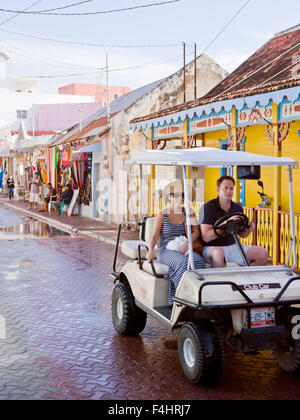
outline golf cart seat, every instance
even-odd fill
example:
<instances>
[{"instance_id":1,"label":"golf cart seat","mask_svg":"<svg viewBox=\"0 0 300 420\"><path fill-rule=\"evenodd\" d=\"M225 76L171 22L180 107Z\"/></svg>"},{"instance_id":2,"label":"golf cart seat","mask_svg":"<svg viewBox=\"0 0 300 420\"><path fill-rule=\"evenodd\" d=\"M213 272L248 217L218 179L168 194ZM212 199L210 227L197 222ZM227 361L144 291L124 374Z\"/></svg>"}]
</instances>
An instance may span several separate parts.
<instances>
[{"instance_id":1,"label":"golf cart seat","mask_svg":"<svg viewBox=\"0 0 300 420\"><path fill-rule=\"evenodd\" d=\"M140 245L140 254L142 259L145 259L147 252L147 248L144 246L148 246L148 242L141 240L130 240L126 241L123 241L121 246L121 250L124 255L130 259L138 259L139 247Z\"/></svg>"},{"instance_id":2,"label":"golf cart seat","mask_svg":"<svg viewBox=\"0 0 300 420\"><path fill-rule=\"evenodd\" d=\"M133 240L123 241L121 246L121 250L124 255L130 259L138 259L139 255L139 246L140 248L140 254L142 259L145 259L148 250L147 248L150 241L154 225L155 217L147 218L143 229L141 229L140 236L140 240ZM154 251L156 257L156 248Z\"/></svg>"}]
</instances>

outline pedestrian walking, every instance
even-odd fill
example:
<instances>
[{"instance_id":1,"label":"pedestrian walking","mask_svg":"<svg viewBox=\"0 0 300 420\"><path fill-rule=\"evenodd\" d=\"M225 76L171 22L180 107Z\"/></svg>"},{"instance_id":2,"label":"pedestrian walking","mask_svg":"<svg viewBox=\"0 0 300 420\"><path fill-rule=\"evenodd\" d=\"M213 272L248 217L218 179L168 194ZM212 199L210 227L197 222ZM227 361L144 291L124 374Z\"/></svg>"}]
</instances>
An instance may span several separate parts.
<instances>
[{"instance_id":1,"label":"pedestrian walking","mask_svg":"<svg viewBox=\"0 0 300 420\"><path fill-rule=\"evenodd\" d=\"M14 192L15 184L14 180L12 176L9 176L7 180L7 181L6 185L7 184L9 199L11 200L14 196Z\"/></svg>"},{"instance_id":2,"label":"pedestrian walking","mask_svg":"<svg viewBox=\"0 0 300 420\"><path fill-rule=\"evenodd\" d=\"M42 184L40 179L39 172L35 172L33 177L29 183L30 187L30 197L29 201L30 203L28 209L37 209L37 207L39 200L39 193L40 187Z\"/></svg>"},{"instance_id":3,"label":"pedestrian walking","mask_svg":"<svg viewBox=\"0 0 300 420\"><path fill-rule=\"evenodd\" d=\"M1 194L3 190L3 182L4 170L5 169L1 168L0 175L0 190Z\"/></svg>"}]
</instances>

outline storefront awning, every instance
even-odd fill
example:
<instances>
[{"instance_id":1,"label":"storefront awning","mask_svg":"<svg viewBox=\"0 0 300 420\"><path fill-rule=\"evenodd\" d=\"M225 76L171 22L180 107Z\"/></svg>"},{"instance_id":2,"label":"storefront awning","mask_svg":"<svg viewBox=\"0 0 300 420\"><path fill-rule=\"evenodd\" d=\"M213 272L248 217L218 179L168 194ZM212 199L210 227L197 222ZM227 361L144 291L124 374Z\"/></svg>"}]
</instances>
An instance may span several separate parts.
<instances>
[{"instance_id":1,"label":"storefront awning","mask_svg":"<svg viewBox=\"0 0 300 420\"><path fill-rule=\"evenodd\" d=\"M99 142L89 145L83 147L78 150L77 150L73 152L79 153L77 152L83 153L87 153L101 151L102 149L102 145L100 140Z\"/></svg>"},{"instance_id":2,"label":"storefront awning","mask_svg":"<svg viewBox=\"0 0 300 420\"><path fill-rule=\"evenodd\" d=\"M10 148L11 147L8 146L0 148L0 157L9 157L11 156L10 152Z\"/></svg>"},{"instance_id":3,"label":"storefront awning","mask_svg":"<svg viewBox=\"0 0 300 420\"><path fill-rule=\"evenodd\" d=\"M212 102L194 107L184 107L184 109L178 111L180 106L174 107L173 111L164 110L155 114L136 119L130 122L130 127L133 131L145 130L151 128L156 128L176 125L182 123L187 118L191 121L205 120L208 118L218 118L225 119L227 114L229 114L234 106L240 115L244 111L252 110L257 107L265 108L270 107L273 102L279 105L280 115L280 121L287 121L300 119L300 85L292 88L284 89L246 97L242 97L228 100ZM285 108L291 104L294 106L290 116ZM201 131L209 131L206 127ZM223 126L226 128L226 124Z\"/></svg>"}]
</instances>

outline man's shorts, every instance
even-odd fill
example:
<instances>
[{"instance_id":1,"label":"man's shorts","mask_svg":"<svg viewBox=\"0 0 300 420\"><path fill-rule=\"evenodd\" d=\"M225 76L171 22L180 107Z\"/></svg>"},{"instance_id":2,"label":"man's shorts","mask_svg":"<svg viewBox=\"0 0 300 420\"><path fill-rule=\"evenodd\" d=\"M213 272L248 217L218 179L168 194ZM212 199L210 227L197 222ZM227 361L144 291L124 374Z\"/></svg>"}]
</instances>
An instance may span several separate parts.
<instances>
[{"instance_id":1,"label":"man's shorts","mask_svg":"<svg viewBox=\"0 0 300 420\"><path fill-rule=\"evenodd\" d=\"M38 203L40 201L39 197L39 193L32 193L31 191L30 195L29 202L34 203L34 202Z\"/></svg>"},{"instance_id":2,"label":"man's shorts","mask_svg":"<svg viewBox=\"0 0 300 420\"><path fill-rule=\"evenodd\" d=\"M224 252L226 263L235 263L239 265L244 266L244 263L242 257L238 248L236 244L233 244L233 245L221 247L213 246L207 247L203 247L202 256L207 264L212 264L212 260L209 256L210 252L213 248L220 248L224 249ZM251 246L247 245L242 245L245 253L246 255Z\"/></svg>"}]
</instances>

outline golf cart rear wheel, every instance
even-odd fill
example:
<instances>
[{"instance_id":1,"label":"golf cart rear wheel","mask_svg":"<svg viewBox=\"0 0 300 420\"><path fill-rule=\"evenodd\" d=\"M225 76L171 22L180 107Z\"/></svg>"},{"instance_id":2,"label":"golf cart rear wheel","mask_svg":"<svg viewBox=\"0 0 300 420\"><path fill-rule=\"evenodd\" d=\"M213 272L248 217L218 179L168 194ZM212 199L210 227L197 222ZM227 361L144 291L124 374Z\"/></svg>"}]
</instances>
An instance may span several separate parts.
<instances>
[{"instance_id":1,"label":"golf cart rear wheel","mask_svg":"<svg viewBox=\"0 0 300 420\"><path fill-rule=\"evenodd\" d=\"M190 322L183 325L178 336L178 350L181 366L186 377L193 383L197 383L201 385L210 385L216 383L221 376L224 369L225 361L225 355L223 339L219 331L209 322L205 322L198 323Z\"/></svg>"},{"instance_id":2,"label":"golf cart rear wheel","mask_svg":"<svg viewBox=\"0 0 300 420\"><path fill-rule=\"evenodd\" d=\"M135 305L133 296L129 285L125 283L120 283L115 286L113 291L111 308L112 314L112 319L115 330L120 334L133 336L137 335L142 332L145 327L147 318L147 314L140 309Z\"/></svg>"}]
</instances>

